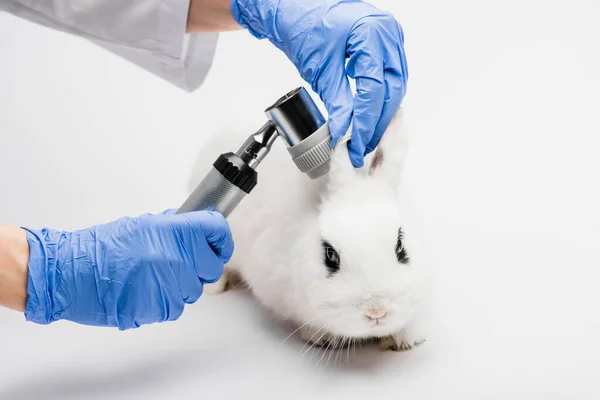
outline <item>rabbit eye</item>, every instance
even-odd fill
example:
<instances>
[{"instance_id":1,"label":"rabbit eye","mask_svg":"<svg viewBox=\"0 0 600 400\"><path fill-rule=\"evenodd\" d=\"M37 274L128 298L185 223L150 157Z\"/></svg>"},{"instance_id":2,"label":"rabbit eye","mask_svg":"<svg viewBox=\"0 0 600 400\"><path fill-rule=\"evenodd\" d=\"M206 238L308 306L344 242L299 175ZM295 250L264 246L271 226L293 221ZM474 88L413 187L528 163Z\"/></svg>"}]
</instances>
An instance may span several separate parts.
<instances>
[{"instance_id":1,"label":"rabbit eye","mask_svg":"<svg viewBox=\"0 0 600 400\"><path fill-rule=\"evenodd\" d=\"M398 233L397 239L396 250L395 249L397 259L399 263L404 264L408 264L409 262L409 258L406 250L403 244L403 233L402 228L399 228Z\"/></svg>"},{"instance_id":2,"label":"rabbit eye","mask_svg":"<svg viewBox=\"0 0 600 400\"><path fill-rule=\"evenodd\" d=\"M331 276L332 275L339 270L340 266L340 258L339 254L334 247L327 242L325 240L322 244L323 248L323 254L324 262Z\"/></svg>"}]
</instances>

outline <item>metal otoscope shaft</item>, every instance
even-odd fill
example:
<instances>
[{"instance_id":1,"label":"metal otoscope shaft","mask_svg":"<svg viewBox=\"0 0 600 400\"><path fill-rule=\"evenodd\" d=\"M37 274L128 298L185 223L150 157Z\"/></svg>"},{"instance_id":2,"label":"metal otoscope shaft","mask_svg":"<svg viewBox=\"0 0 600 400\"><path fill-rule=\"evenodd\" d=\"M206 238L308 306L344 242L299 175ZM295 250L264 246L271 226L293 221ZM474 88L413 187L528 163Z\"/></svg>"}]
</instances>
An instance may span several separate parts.
<instances>
[{"instance_id":1,"label":"metal otoscope shaft","mask_svg":"<svg viewBox=\"0 0 600 400\"><path fill-rule=\"evenodd\" d=\"M294 162L298 168L312 179L316 179L324 175L329 171L330 147L331 140L327 123L305 88L298 88L283 96L273 105L264 111L270 121L249 137L236 153L223 153L214 163L212 169L192 193L176 213L206 210L216 211L227 217L246 195L250 193L257 183L257 175L256 168L269 152L273 143L278 136L282 137Z\"/></svg>"},{"instance_id":2,"label":"metal otoscope shaft","mask_svg":"<svg viewBox=\"0 0 600 400\"><path fill-rule=\"evenodd\" d=\"M209 174L205 177L179 209L178 214L192 211L205 210L216 211L227 217L247 194L251 192L257 182L257 173L255 169L268 153L277 136L277 132L272 122L267 122L259 131L249 137L236 153L227 153L221 154L214 164Z\"/></svg>"}]
</instances>

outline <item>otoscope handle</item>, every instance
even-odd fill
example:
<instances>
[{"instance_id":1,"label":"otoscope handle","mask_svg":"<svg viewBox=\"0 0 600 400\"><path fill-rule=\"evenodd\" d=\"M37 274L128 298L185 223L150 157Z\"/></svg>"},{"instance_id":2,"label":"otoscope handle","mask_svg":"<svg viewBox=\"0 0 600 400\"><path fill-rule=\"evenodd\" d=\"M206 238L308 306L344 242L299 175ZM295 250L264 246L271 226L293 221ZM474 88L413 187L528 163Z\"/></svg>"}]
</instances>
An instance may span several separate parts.
<instances>
[{"instance_id":1,"label":"otoscope handle","mask_svg":"<svg viewBox=\"0 0 600 400\"><path fill-rule=\"evenodd\" d=\"M220 156L214 164L208 175L204 178L179 209L176 214L194 211L206 210L217 211L227 218L245 196L255 187L257 180L257 173L251 168L239 157L231 152Z\"/></svg>"},{"instance_id":2,"label":"otoscope handle","mask_svg":"<svg viewBox=\"0 0 600 400\"><path fill-rule=\"evenodd\" d=\"M194 211L206 210L220 212L226 219L245 196L245 192L231 183L219 172L214 167L190 195L176 213L179 214Z\"/></svg>"}]
</instances>

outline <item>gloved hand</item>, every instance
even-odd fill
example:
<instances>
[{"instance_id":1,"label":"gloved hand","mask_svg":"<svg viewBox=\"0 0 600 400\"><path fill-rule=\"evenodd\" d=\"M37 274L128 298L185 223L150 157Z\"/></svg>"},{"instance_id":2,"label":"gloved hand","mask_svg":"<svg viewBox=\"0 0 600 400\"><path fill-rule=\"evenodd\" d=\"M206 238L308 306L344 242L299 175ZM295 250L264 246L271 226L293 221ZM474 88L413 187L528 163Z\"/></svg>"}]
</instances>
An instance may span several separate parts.
<instances>
[{"instance_id":1,"label":"gloved hand","mask_svg":"<svg viewBox=\"0 0 600 400\"><path fill-rule=\"evenodd\" d=\"M354 167L363 167L364 156L375 149L405 95L408 74L403 45L403 31L392 15L382 11L370 4L359 0L232 0L231 11L236 21L259 39L267 38L288 56L303 77L324 102L329 114L329 122L333 145L346 133L352 121L352 135L349 145L351 159ZM357 96L353 97L347 76L356 80ZM347 68L344 61L347 54L349 58Z\"/></svg>"},{"instance_id":2,"label":"gloved hand","mask_svg":"<svg viewBox=\"0 0 600 400\"><path fill-rule=\"evenodd\" d=\"M215 282L223 274L223 266L232 256L234 245L227 222L220 214L202 211L176 215L174 209L155 215L146 214L135 218L126 217L110 223L72 232L65 232L47 229L37 230L26 229L30 251L26 312L26 320L45 325L60 319L88 325L117 327L123 330L151 323L176 320L182 314L185 303L193 303L202 295L203 284Z\"/></svg>"}]
</instances>

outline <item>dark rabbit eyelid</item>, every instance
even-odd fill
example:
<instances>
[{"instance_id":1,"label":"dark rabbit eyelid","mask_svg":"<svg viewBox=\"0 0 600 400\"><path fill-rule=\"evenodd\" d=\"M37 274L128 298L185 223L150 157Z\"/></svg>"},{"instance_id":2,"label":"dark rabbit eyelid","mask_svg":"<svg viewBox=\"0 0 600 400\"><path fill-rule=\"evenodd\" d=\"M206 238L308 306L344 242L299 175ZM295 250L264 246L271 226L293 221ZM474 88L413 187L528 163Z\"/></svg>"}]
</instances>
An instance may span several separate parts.
<instances>
[{"instance_id":1,"label":"dark rabbit eyelid","mask_svg":"<svg viewBox=\"0 0 600 400\"><path fill-rule=\"evenodd\" d=\"M410 260L408 256L408 254L402 242L404 235L402 228L399 228L397 238L396 248L395 250L397 259L399 263L404 264L408 264Z\"/></svg>"}]
</instances>

